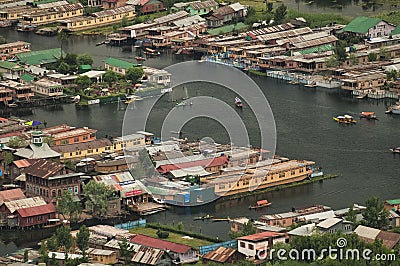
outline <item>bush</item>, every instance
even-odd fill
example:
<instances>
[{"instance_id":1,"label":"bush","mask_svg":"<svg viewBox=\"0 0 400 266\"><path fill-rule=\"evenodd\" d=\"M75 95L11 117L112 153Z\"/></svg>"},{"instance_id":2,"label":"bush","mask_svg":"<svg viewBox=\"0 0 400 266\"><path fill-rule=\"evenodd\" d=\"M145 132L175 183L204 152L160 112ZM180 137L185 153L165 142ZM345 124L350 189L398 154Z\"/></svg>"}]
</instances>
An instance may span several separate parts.
<instances>
[{"instance_id":1,"label":"bush","mask_svg":"<svg viewBox=\"0 0 400 266\"><path fill-rule=\"evenodd\" d=\"M159 238L164 239L168 238L169 236L169 232L158 230L157 233L156 233Z\"/></svg>"}]
</instances>

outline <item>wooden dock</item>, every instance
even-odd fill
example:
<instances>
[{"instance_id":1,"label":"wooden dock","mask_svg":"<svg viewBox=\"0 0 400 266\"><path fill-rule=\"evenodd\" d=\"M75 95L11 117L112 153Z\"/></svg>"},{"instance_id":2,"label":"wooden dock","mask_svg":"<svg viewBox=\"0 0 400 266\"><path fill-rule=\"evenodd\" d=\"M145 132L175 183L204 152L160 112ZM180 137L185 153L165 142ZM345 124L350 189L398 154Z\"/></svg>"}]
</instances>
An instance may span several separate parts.
<instances>
[{"instance_id":1,"label":"wooden dock","mask_svg":"<svg viewBox=\"0 0 400 266\"><path fill-rule=\"evenodd\" d=\"M161 211L165 211L166 210L168 206L165 205L152 202L147 202L149 203L143 203L136 205L134 205L130 207L131 211L135 212L142 216L150 215Z\"/></svg>"}]
</instances>

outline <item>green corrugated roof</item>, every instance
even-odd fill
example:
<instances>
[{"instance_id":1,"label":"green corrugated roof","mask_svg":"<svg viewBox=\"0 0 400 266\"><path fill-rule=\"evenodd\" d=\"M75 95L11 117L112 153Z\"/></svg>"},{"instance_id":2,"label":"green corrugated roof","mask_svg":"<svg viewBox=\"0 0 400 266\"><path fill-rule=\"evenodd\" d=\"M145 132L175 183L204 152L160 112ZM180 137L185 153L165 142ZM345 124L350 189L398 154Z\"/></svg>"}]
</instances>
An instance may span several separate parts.
<instances>
[{"instance_id":1,"label":"green corrugated roof","mask_svg":"<svg viewBox=\"0 0 400 266\"><path fill-rule=\"evenodd\" d=\"M106 64L121 68L125 69L129 69L130 68L139 66L139 65L129 62L114 58L110 57L105 60L105 62Z\"/></svg>"},{"instance_id":2,"label":"green corrugated roof","mask_svg":"<svg viewBox=\"0 0 400 266\"><path fill-rule=\"evenodd\" d=\"M83 70L91 70L92 69L91 65L80 65L79 68Z\"/></svg>"},{"instance_id":3,"label":"green corrugated roof","mask_svg":"<svg viewBox=\"0 0 400 266\"><path fill-rule=\"evenodd\" d=\"M360 33L364 34L368 32L368 30L383 20L379 18L372 18L360 16L361 17L358 17L353 20L348 24L340 31L338 32L347 32Z\"/></svg>"},{"instance_id":4,"label":"green corrugated roof","mask_svg":"<svg viewBox=\"0 0 400 266\"><path fill-rule=\"evenodd\" d=\"M213 29L207 31L208 34L213 35L218 35L223 34L234 31L235 30L241 30L247 27L247 25L241 22L234 25L228 25L221 27Z\"/></svg>"},{"instance_id":5,"label":"green corrugated roof","mask_svg":"<svg viewBox=\"0 0 400 266\"><path fill-rule=\"evenodd\" d=\"M0 61L0 68L12 70L21 70L24 68L22 67L16 63L7 61Z\"/></svg>"},{"instance_id":6,"label":"green corrugated roof","mask_svg":"<svg viewBox=\"0 0 400 266\"><path fill-rule=\"evenodd\" d=\"M386 202L392 205L400 204L400 199L396 199L392 200L387 200Z\"/></svg>"},{"instance_id":7,"label":"green corrugated roof","mask_svg":"<svg viewBox=\"0 0 400 266\"><path fill-rule=\"evenodd\" d=\"M313 47L306 49L298 51L299 53L305 55L303 54L319 53L327 51L330 51L334 49L334 46L331 44L327 44L325 45L320 46L316 47Z\"/></svg>"},{"instance_id":8,"label":"green corrugated roof","mask_svg":"<svg viewBox=\"0 0 400 266\"><path fill-rule=\"evenodd\" d=\"M20 77L23 81L28 82L30 82L34 80L35 78L35 77L29 74L24 74Z\"/></svg>"},{"instance_id":9,"label":"green corrugated roof","mask_svg":"<svg viewBox=\"0 0 400 266\"><path fill-rule=\"evenodd\" d=\"M22 62L29 65L38 65L57 62L57 59L61 57L61 49L59 48L54 48L56 49L51 49L45 50L35 51L17 54L17 58Z\"/></svg>"},{"instance_id":10,"label":"green corrugated roof","mask_svg":"<svg viewBox=\"0 0 400 266\"><path fill-rule=\"evenodd\" d=\"M390 35L393 35L391 36L396 35L400 34L400 25L398 25L395 29L391 31Z\"/></svg>"}]
</instances>

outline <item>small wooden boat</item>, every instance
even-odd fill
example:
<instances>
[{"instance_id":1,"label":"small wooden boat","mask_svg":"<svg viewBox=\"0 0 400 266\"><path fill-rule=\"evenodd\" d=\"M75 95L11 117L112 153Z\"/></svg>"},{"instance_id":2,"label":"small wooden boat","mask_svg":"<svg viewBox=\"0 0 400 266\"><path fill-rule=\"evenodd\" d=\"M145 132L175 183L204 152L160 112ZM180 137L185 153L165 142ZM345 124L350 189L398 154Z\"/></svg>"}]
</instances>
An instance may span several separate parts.
<instances>
[{"instance_id":1,"label":"small wooden boat","mask_svg":"<svg viewBox=\"0 0 400 266\"><path fill-rule=\"evenodd\" d=\"M254 209L266 207L270 206L273 203L269 202L267 201L269 200L259 200L261 201L257 201L256 204L252 205L249 206L249 209Z\"/></svg>"},{"instance_id":2,"label":"small wooden boat","mask_svg":"<svg viewBox=\"0 0 400 266\"><path fill-rule=\"evenodd\" d=\"M238 108L242 108L243 106L243 104L240 98L236 97L235 98L235 104Z\"/></svg>"},{"instance_id":3,"label":"small wooden boat","mask_svg":"<svg viewBox=\"0 0 400 266\"><path fill-rule=\"evenodd\" d=\"M356 99L362 99L367 97L367 94L362 94L358 96L357 95Z\"/></svg>"},{"instance_id":4,"label":"small wooden boat","mask_svg":"<svg viewBox=\"0 0 400 266\"><path fill-rule=\"evenodd\" d=\"M145 49L144 53L148 56L159 56L160 54L160 52L149 48L145 48Z\"/></svg>"},{"instance_id":5,"label":"small wooden boat","mask_svg":"<svg viewBox=\"0 0 400 266\"><path fill-rule=\"evenodd\" d=\"M146 58L139 56L138 56L134 58L138 61L145 61L146 59Z\"/></svg>"},{"instance_id":6,"label":"small wooden boat","mask_svg":"<svg viewBox=\"0 0 400 266\"><path fill-rule=\"evenodd\" d=\"M206 220L214 218L214 216L207 214L208 215L197 217L195 217L194 220Z\"/></svg>"},{"instance_id":7,"label":"small wooden boat","mask_svg":"<svg viewBox=\"0 0 400 266\"><path fill-rule=\"evenodd\" d=\"M60 226L65 222L66 224L66 221L62 221L59 219L48 219L46 224L41 227L46 228L51 228Z\"/></svg>"},{"instance_id":8,"label":"small wooden boat","mask_svg":"<svg viewBox=\"0 0 400 266\"><path fill-rule=\"evenodd\" d=\"M142 98L138 96L134 95L129 95L126 97L125 104L129 104L134 102L137 101L142 100Z\"/></svg>"},{"instance_id":9,"label":"small wooden boat","mask_svg":"<svg viewBox=\"0 0 400 266\"><path fill-rule=\"evenodd\" d=\"M358 122L351 116L349 115L345 115L341 116L333 117L333 120L341 124L354 124Z\"/></svg>"},{"instance_id":10,"label":"small wooden boat","mask_svg":"<svg viewBox=\"0 0 400 266\"><path fill-rule=\"evenodd\" d=\"M365 118L369 120L377 120L377 118L375 114L375 112L361 112L360 114L360 118Z\"/></svg>"},{"instance_id":11,"label":"small wooden boat","mask_svg":"<svg viewBox=\"0 0 400 266\"><path fill-rule=\"evenodd\" d=\"M389 150L392 151L394 153L400 153L400 147L395 148L395 147Z\"/></svg>"}]
</instances>

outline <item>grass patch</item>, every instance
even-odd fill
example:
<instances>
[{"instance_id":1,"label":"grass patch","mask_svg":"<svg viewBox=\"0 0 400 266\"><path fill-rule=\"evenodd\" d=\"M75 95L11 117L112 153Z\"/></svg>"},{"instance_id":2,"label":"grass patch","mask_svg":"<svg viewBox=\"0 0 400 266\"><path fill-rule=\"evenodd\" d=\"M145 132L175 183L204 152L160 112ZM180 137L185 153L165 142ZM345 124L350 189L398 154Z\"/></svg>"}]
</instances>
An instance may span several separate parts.
<instances>
[{"instance_id":1,"label":"grass patch","mask_svg":"<svg viewBox=\"0 0 400 266\"><path fill-rule=\"evenodd\" d=\"M165 239L165 240L176 243L183 244L190 246L198 250L200 246L210 245L215 243L209 241L198 239L197 238L189 239L181 238L186 235L184 235L171 232L169 232L169 237ZM128 230L132 233L137 234L141 234L146 235L152 237L158 238L157 233L156 235L157 229L147 227L143 228L144 227L140 228L135 228Z\"/></svg>"},{"instance_id":2,"label":"grass patch","mask_svg":"<svg viewBox=\"0 0 400 266\"><path fill-rule=\"evenodd\" d=\"M330 23L335 22L338 24L348 24L349 20L346 18L340 15L331 13L321 14L317 13L303 13L292 10L288 10L288 14L287 17L289 20L294 19L298 17L302 17L307 21L307 25L311 28L319 27L323 27L329 24Z\"/></svg>"}]
</instances>

